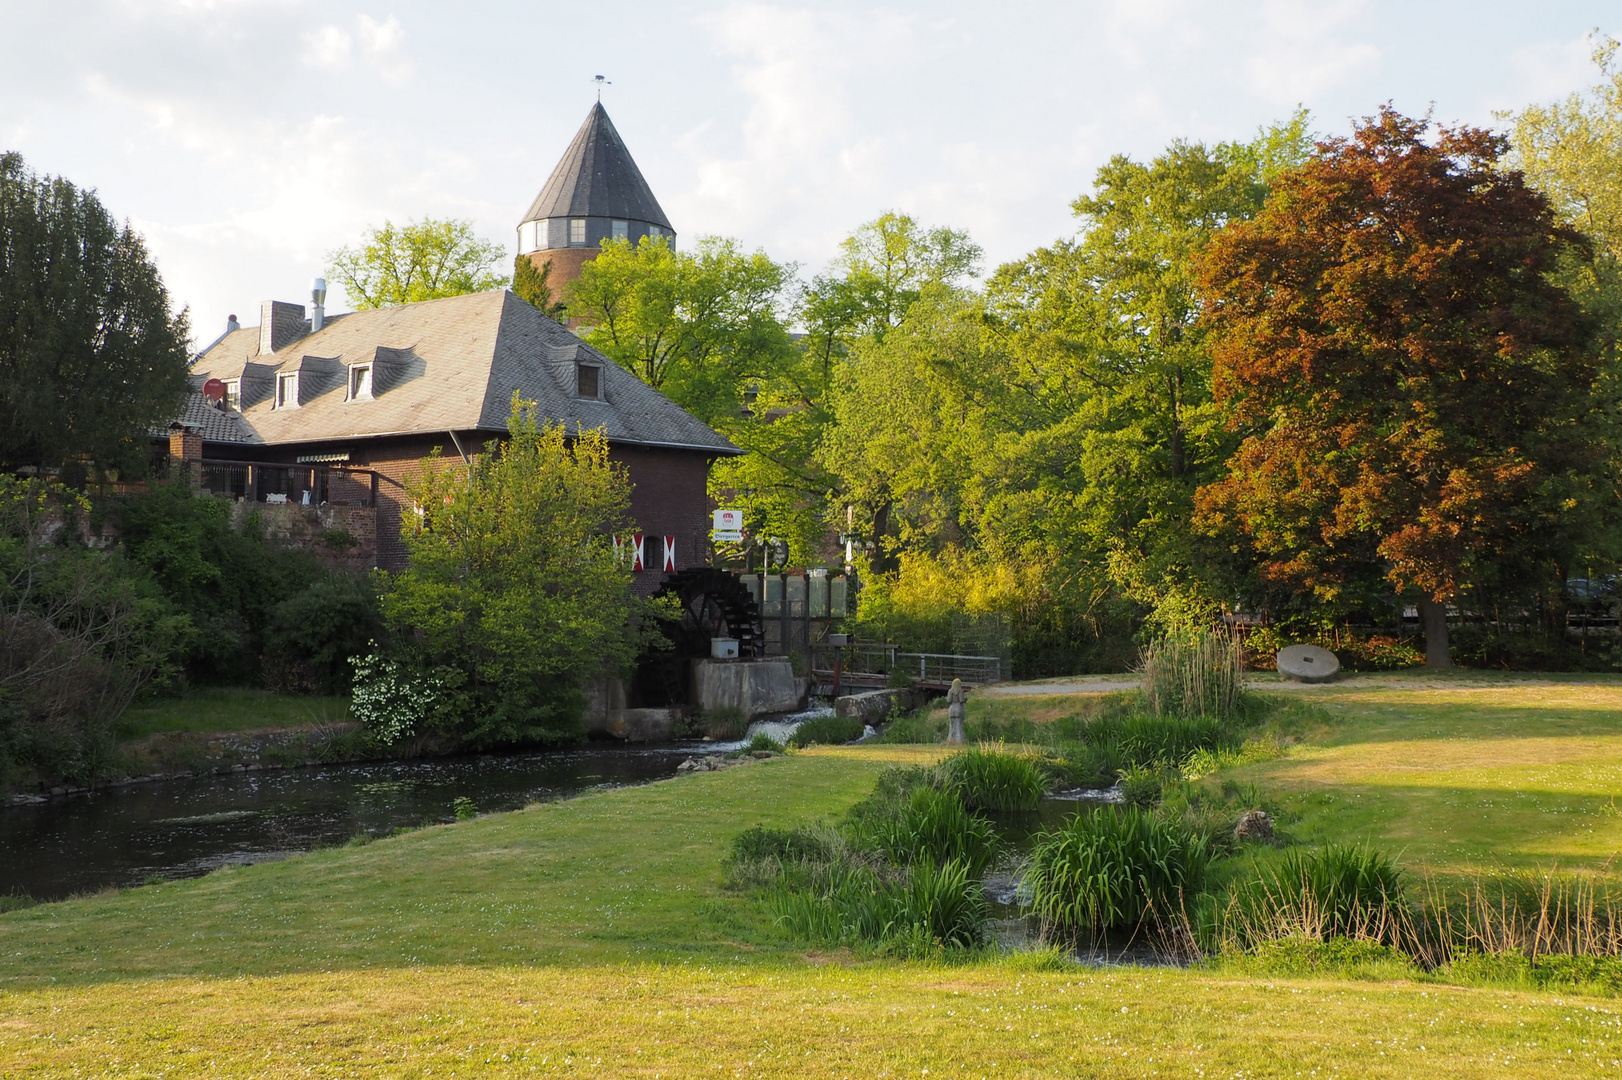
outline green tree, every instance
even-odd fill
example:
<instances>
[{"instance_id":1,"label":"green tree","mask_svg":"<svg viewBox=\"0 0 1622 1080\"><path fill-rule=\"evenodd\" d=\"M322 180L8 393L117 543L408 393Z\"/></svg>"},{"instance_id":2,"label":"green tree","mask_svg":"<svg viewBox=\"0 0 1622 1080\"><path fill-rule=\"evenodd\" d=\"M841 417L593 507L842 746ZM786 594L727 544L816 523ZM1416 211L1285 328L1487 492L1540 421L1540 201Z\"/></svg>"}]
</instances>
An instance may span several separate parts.
<instances>
[{"instance_id":1,"label":"green tree","mask_svg":"<svg viewBox=\"0 0 1622 1080\"><path fill-rule=\"evenodd\" d=\"M1202 325L1213 338L1216 393L1246 434L1224 477L1198 496L1206 525L1253 543L1266 577L1304 587L1329 603L1374 577L1417 596L1427 637L1427 663L1449 664L1446 603L1503 590L1557 592L1598 515L1616 501L1615 483L1597 477L1599 429L1588 422L1595 367L1581 312L1567 290L1550 278L1581 238L1557 222L1548 202L1516 173L1498 168L1506 140L1479 129L1442 130L1427 144L1427 125L1386 109L1359 125L1351 139L1330 139L1304 166L1281 175L1262 213L1219 234L1204 252L1200 273L1208 301Z\"/></svg>"},{"instance_id":2,"label":"green tree","mask_svg":"<svg viewBox=\"0 0 1622 1080\"><path fill-rule=\"evenodd\" d=\"M1093 192L1074 201L1081 234L1000 269L988 287L989 308L1018 363L1010 381L1030 398L1016 452L1007 458L1016 494L988 508L1002 536L1050 544L1066 533L1085 548L1084 562L1107 563L1113 582L1168 626L1207 619L1216 605L1188 527L1196 488L1215 477L1232 445L1211 398L1209 352L1197 321L1201 302L1191 265L1196 254L1223 228L1253 216L1262 207L1275 164L1301 155L1307 116L1299 112L1290 122L1262 132L1255 141L1210 147L1178 141L1146 165L1118 156L1098 170Z\"/></svg>"},{"instance_id":3,"label":"green tree","mask_svg":"<svg viewBox=\"0 0 1622 1080\"><path fill-rule=\"evenodd\" d=\"M103 467L144 468L150 430L177 415L186 391L188 325L185 312L171 316L169 298L139 236L128 225L118 226L94 195L61 178L35 176L16 153L0 154L0 467L54 468L88 459Z\"/></svg>"},{"instance_id":4,"label":"green tree","mask_svg":"<svg viewBox=\"0 0 1622 1080\"><path fill-rule=\"evenodd\" d=\"M547 260L538 270L530 256L520 254L515 258L512 282L512 290L516 296L535 307L551 318L561 321L566 317L566 308L550 284L551 263Z\"/></svg>"},{"instance_id":5,"label":"green tree","mask_svg":"<svg viewBox=\"0 0 1622 1080\"><path fill-rule=\"evenodd\" d=\"M535 404L515 399L507 440L466 467L431 456L407 489L422 511L420 517L408 514L402 530L410 565L387 579L381 603L398 649L419 668L456 671L463 699L451 731L474 745L559 742L580 737L584 688L599 679L624 673L656 633L653 603L634 594L631 568L616 555L610 536L635 528L628 518L630 485L622 467L610 462L607 438L597 430L566 436L562 428L539 426Z\"/></svg>"},{"instance_id":6,"label":"green tree","mask_svg":"<svg viewBox=\"0 0 1622 1080\"><path fill-rule=\"evenodd\" d=\"M582 336L597 349L708 423L737 417L748 383L765 377L785 355L790 345L783 317L786 290L793 278L794 266L775 263L762 252L744 253L733 240L704 236L691 251L672 251L665 239L643 238L635 247L623 240L604 241L600 255L583 266L580 277L565 291L569 315L580 322Z\"/></svg>"},{"instance_id":7,"label":"green tree","mask_svg":"<svg viewBox=\"0 0 1622 1080\"><path fill-rule=\"evenodd\" d=\"M505 257L505 248L476 236L470 221L425 219L398 227L387 221L379 228L370 229L361 245L341 248L328 255L328 275L342 284L350 301L358 311L486 291L506 285L510 279L494 270Z\"/></svg>"}]
</instances>

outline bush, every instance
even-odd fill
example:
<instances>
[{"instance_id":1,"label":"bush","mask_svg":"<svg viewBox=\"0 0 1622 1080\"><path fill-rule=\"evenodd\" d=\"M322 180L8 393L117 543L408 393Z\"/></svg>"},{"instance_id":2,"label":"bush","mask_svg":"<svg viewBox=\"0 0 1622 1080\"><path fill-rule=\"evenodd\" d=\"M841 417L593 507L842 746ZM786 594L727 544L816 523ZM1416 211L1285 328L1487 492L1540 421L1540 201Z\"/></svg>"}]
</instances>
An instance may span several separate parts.
<instances>
[{"instance_id":1,"label":"bush","mask_svg":"<svg viewBox=\"0 0 1622 1080\"><path fill-rule=\"evenodd\" d=\"M456 690L462 675L453 669L438 669L425 672L413 670L400 661L374 652L352 658L354 677L350 711L371 737L384 746L390 746L405 738L424 735L444 727L455 713L459 697Z\"/></svg>"},{"instance_id":2,"label":"bush","mask_svg":"<svg viewBox=\"0 0 1622 1080\"><path fill-rule=\"evenodd\" d=\"M1120 772L1119 785L1124 801L1129 805L1143 807L1151 807L1160 802L1165 782L1164 775L1160 769L1138 765L1133 765Z\"/></svg>"},{"instance_id":3,"label":"bush","mask_svg":"<svg viewBox=\"0 0 1622 1080\"><path fill-rule=\"evenodd\" d=\"M335 572L315 581L309 587L275 605L265 629L265 669L269 688L283 691L337 694L347 690L352 678L351 659L366 652L371 641L381 634L382 626L376 593L370 581L351 574Z\"/></svg>"},{"instance_id":4,"label":"bush","mask_svg":"<svg viewBox=\"0 0 1622 1080\"><path fill-rule=\"evenodd\" d=\"M1045 932L1067 939L1111 929L1135 928L1149 919L1166 925L1200 889L1211 856L1205 841L1134 807L1118 812L1107 808L1078 814L1064 828L1040 835L1022 876L1022 886L1031 898L1031 910L1041 921Z\"/></svg>"},{"instance_id":5,"label":"bush","mask_svg":"<svg viewBox=\"0 0 1622 1080\"><path fill-rule=\"evenodd\" d=\"M961 799L971 808L1006 811L1036 809L1047 788L1040 767L1030 758L987 747L964 750L947 759L942 766L944 774Z\"/></svg>"},{"instance_id":6,"label":"bush","mask_svg":"<svg viewBox=\"0 0 1622 1080\"><path fill-rule=\"evenodd\" d=\"M838 745L851 742L861 737L865 729L863 722L857 718L827 715L813 718L800 724L790 736L788 745L796 749L812 745Z\"/></svg>"},{"instance_id":7,"label":"bush","mask_svg":"<svg viewBox=\"0 0 1622 1080\"><path fill-rule=\"evenodd\" d=\"M743 749L747 753L762 751L780 753L785 749L784 745L762 732L757 732L749 741Z\"/></svg>"}]
</instances>

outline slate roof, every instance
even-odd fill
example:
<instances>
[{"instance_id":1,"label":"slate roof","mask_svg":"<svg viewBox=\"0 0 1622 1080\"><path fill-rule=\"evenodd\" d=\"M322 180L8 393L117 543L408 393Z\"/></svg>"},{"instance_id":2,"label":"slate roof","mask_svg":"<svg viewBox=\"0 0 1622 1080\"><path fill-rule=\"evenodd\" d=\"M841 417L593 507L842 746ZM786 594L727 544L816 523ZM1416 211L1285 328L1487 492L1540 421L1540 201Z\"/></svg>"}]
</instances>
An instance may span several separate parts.
<instances>
[{"instance_id":1,"label":"slate roof","mask_svg":"<svg viewBox=\"0 0 1622 1080\"><path fill-rule=\"evenodd\" d=\"M501 290L346 314L269 355L259 355L259 329L248 326L228 334L197 357L192 368L193 380L242 378L239 440L216 439L269 445L342 441L377 436L479 430L504 433L514 390L537 403L542 416L571 428L604 428L612 443L697 450L720 456L743 453L723 437L508 290ZM601 365L602 401L575 396L576 363L584 360ZM347 401L349 366L373 362L373 399ZM299 371L300 407L272 407L277 376Z\"/></svg>"},{"instance_id":2,"label":"slate roof","mask_svg":"<svg viewBox=\"0 0 1622 1080\"><path fill-rule=\"evenodd\" d=\"M541 191L520 223L551 217L598 217L633 220L662 226L666 231L674 230L600 102L595 104Z\"/></svg>"},{"instance_id":3,"label":"slate roof","mask_svg":"<svg viewBox=\"0 0 1622 1080\"><path fill-rule=\"evenodd\" d=\"M184 412L173 422L198 429L203 439L208 442L233 443L245 443L254 441L252 430L245 424L241 415L233 411L225 411L217 408L200 392L192 391L188 393ZM154 429L153 434L157 437L166 437L171 433L166 429Z\"/></svg>"}]
</instances>

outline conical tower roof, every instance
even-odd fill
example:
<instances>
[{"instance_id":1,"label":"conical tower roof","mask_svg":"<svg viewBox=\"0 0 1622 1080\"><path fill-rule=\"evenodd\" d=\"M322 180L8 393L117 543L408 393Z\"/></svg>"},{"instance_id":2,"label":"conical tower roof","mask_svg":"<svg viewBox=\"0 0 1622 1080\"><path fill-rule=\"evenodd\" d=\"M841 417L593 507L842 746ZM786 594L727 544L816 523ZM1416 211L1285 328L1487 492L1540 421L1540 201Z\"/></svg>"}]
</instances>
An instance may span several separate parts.
<instances>
[{"instance_id":1,"label":"conical tower roof","mask_svg":"<svg viewBox=\"0 0 1622 1080\"><path fill-rule=\"evenodd\" d=\"M672 227L600 102L594 104L586 119L521 222L558 217L598 217L633 220L658 225L670 232Z\"/></svg>"}]
</instances>

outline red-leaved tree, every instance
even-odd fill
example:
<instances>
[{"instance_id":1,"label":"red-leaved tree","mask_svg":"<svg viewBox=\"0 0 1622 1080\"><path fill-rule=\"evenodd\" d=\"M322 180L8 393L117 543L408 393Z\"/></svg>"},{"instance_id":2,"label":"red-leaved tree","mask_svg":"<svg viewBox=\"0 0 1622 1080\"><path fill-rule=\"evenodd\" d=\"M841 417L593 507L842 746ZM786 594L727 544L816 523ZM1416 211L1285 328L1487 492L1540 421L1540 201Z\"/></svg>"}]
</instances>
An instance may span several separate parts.
<instances>
[{"instance_id":1,"label":"red-leaved tree","mask_svg":"<svg viewBox=\"0 0 1622 1080\"><path fill-rule=\"evenodd\" d=\"M1326 141L1307 164L1278 178L1263 212L1217 236L1199 266L1213 348L1215 393L1246 435L1223 480L1201 489L1197 501L1203 526L1251 546L1265 580L1307 589L1328 602L1377 578L1418 599L1431 665L1448 665L1446 604L1472 592L1562 582L1593 502L1596 435L1585 418L1595 373L1588 331L1575 303L1549 276L1563 252L1582 239L1557 221L1544 197L1497 163L1507 148L1504 138L1478 128L1441 129L1427 142L1427 124L1387 109L1358 125L1352 138Z\"/></svg>"}]
</instances>

